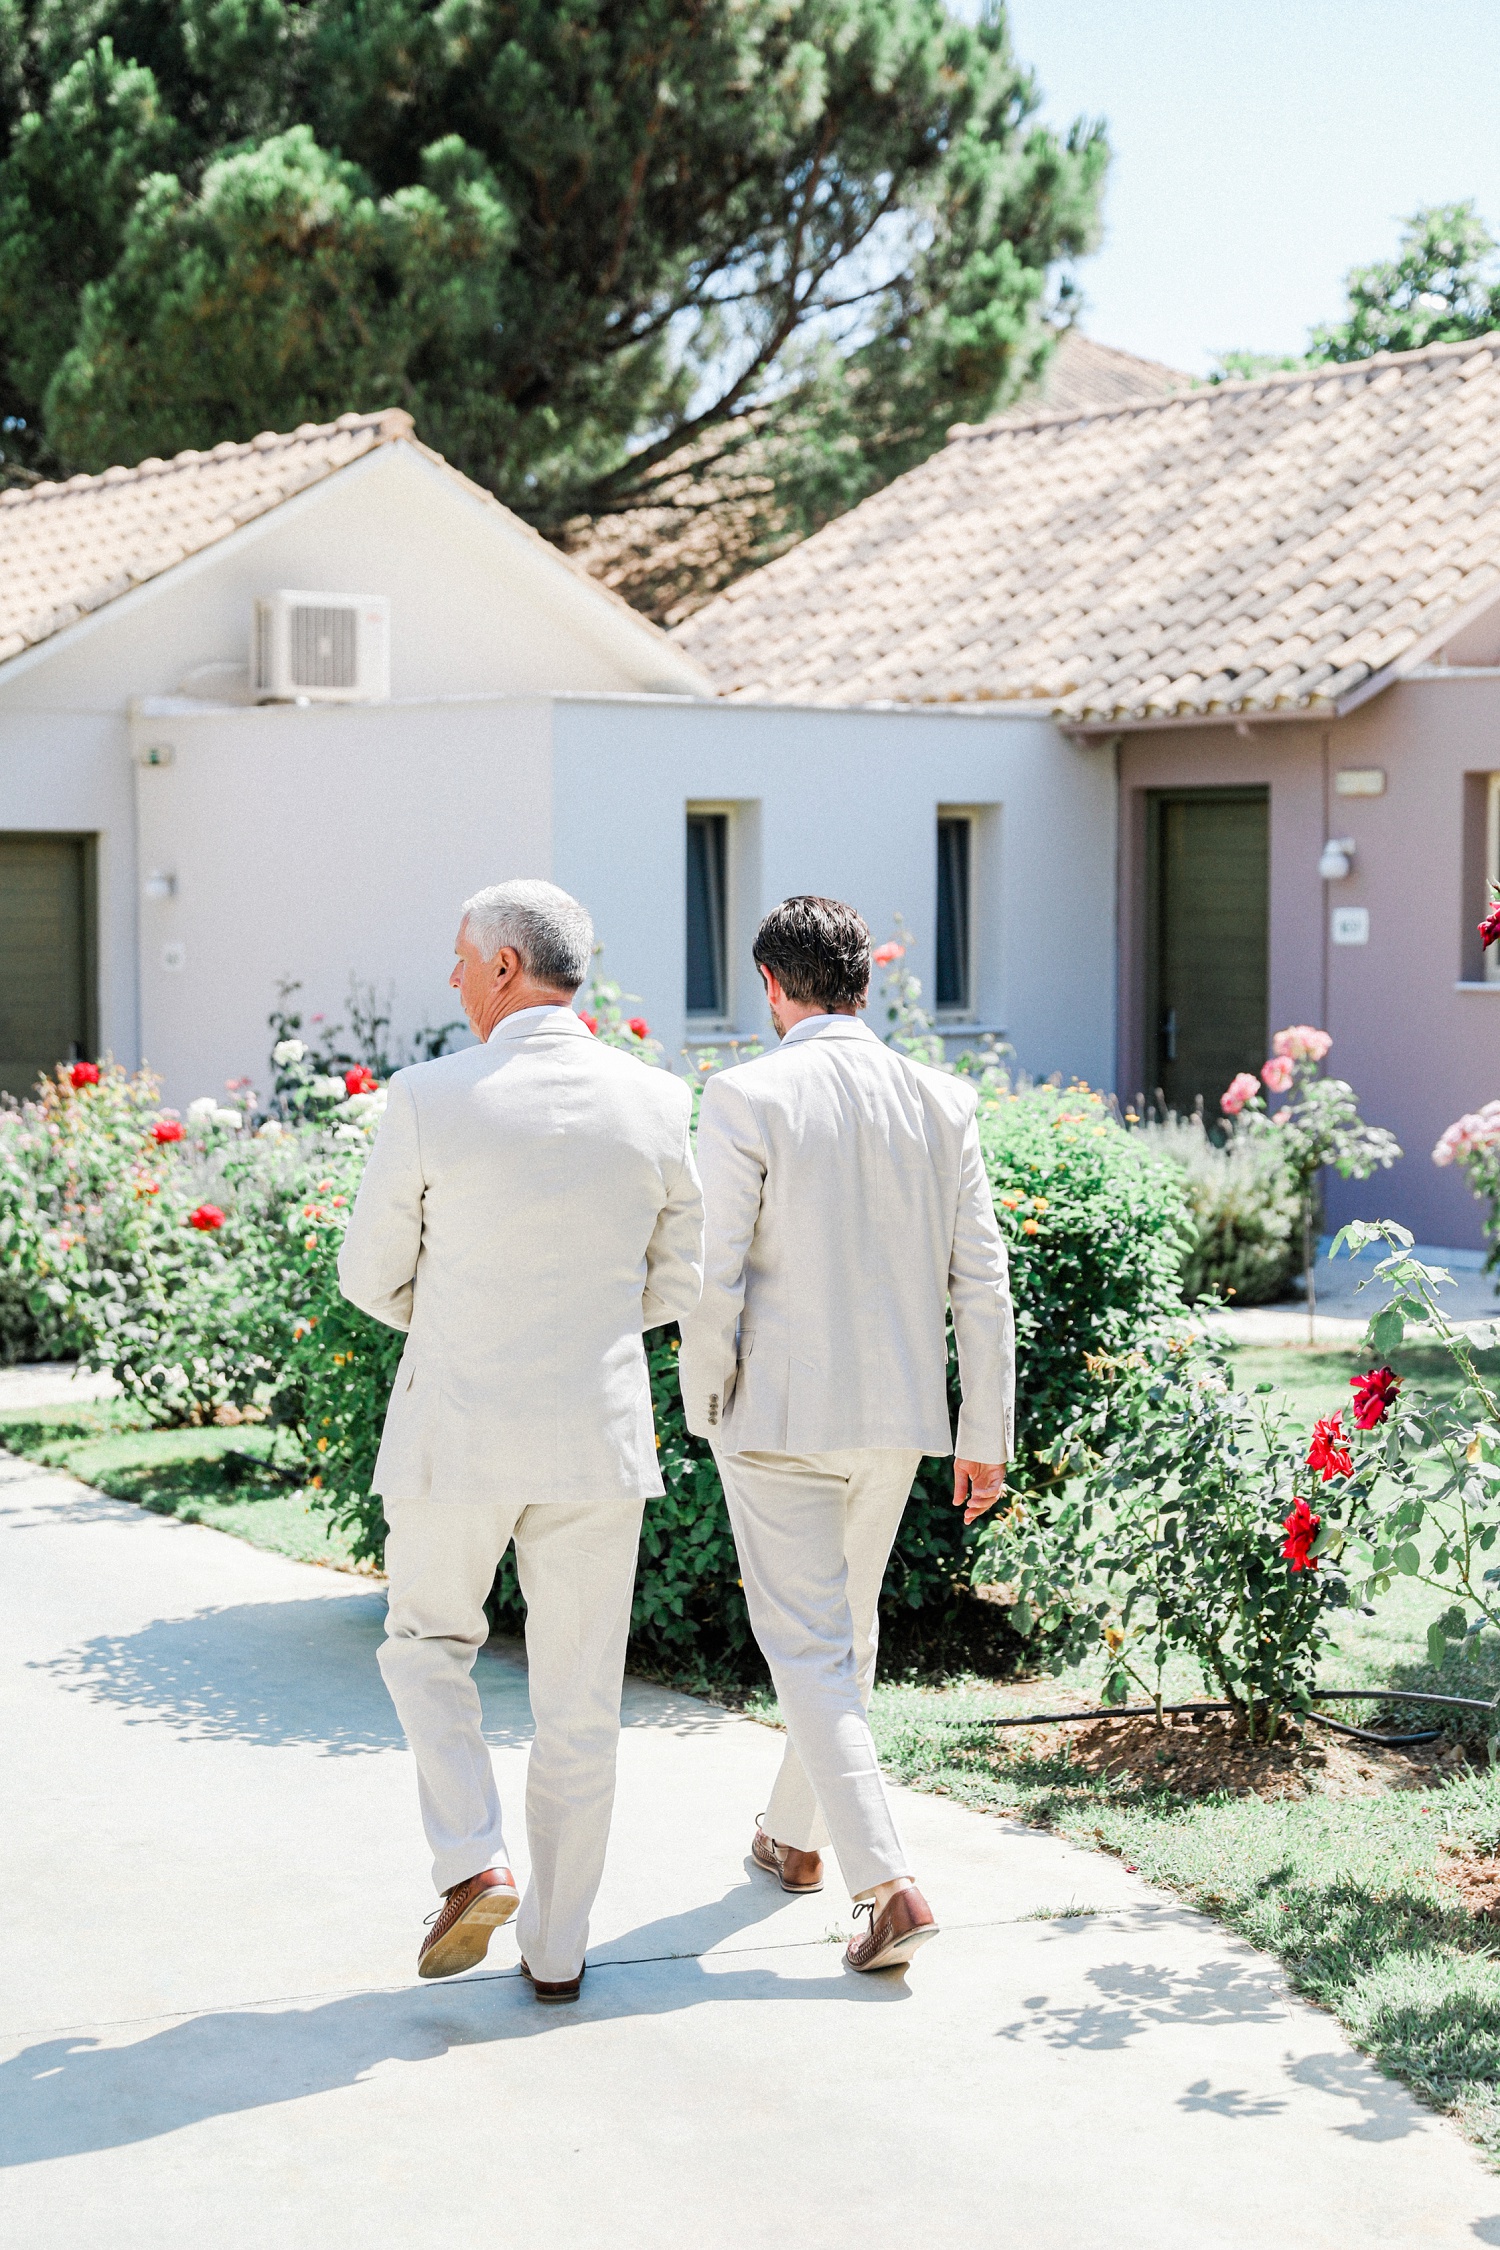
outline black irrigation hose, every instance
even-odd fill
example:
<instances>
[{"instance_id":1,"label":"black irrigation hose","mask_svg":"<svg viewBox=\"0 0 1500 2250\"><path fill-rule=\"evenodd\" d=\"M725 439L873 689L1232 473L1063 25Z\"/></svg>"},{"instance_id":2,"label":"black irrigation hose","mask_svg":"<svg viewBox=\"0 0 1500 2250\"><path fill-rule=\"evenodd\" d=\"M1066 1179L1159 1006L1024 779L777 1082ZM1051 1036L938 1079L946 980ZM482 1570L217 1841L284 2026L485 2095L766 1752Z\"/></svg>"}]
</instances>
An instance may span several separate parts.
<instances>
[{"instance_id":1,"label":"black irrigation hose","mask_svg":"<svg viewBox=\"0 0 1500 2250\"><path fill-rule=\"evenodd\" d=\"M1156 1705L1099 1707L1091 1710L1047 1713L1027 1716L983 1716L970 1719L952 1718L942 1723L961 1726L1024 1727L1139 1716L1157 1716ZM1500 1703L1415 1691L1384 1690L1342 1691L1311 1691L1311 1700L1393 1702L1431 1704L1483 1712L1493 1720L1500 1719ZM1355 1727L1311 1711L1306 1715L1321 1725L1344 1736L1389 1747L1411 1746L1437 1740L1440 1730L1397 1736ZM1203 1701L1162 1706L1162 1716L1230 1711L1237 1707L1225 1701Z\"/></svg>"}]
</instances>

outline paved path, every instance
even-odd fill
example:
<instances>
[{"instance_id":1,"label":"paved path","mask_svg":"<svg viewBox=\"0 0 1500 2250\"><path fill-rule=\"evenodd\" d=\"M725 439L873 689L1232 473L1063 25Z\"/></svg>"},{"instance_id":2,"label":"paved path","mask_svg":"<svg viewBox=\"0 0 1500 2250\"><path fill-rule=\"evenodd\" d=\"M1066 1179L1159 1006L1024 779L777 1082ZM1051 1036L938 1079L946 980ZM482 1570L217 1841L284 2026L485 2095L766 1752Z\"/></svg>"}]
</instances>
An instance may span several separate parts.
<instances>
[{"instance_id":1,"label":"paved path","mask_svg":"<svg viewBox=\"0 0 1500 2250\"><path fill-rule=\"evenodd\" d=\"M429 1895L410 1769L372 1660L383 1613L378 1590L110 1500L0 1454L0 1901L9 1920L0 2024L0 2236L29 2250L439 2250L480 2241L515 2250L730 2250L804 2235L821 2250L1082 2250L1348 2250L1348 2246L1500 2243L1500 2187L1453 2131L1352 2053L1329 2018L1289 1997L1273 1964L1105 1859L930 1796L903 1793L900 1813L946 1930L905 1978L854 1980L840 1968L841 1897L786 1900L742 1856L779 1752L778 1736L699 1701L630 1686L618 1816L582 2004L555 2012L535 2005L502 1932L488 1968L452 1985L418 1985L411 1966ZM503 1653L480 1660L486 1713L508 1803L516 1803L529 1721L523 1670Z\"/></svg>"}]
</instances>

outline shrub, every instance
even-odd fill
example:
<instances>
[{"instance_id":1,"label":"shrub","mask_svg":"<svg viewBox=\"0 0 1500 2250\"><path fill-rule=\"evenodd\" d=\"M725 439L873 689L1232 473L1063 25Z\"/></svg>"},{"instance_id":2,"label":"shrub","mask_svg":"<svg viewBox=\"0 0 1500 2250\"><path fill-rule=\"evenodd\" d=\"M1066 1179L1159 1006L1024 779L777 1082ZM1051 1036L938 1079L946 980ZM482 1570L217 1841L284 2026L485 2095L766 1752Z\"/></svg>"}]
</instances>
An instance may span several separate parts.
<instances>
[{"instance_id":1,"label":"shrub","mask_svg":"<svg viewBox=\"0 0 1500 2250\"><path fill-rule=\"evenodd\" d=\"M1010 1262L1017 1331L1017 1422L1022 1476L1050 1482L1049 1456L1061 1431L1074 1421L1090 1393L1090 1358L1123 1352L1152 1317L1181 1309L1179 1274L1190 1240L1179 1173L1119 1122L1105 1098L1085 1087L1047 1084L1012 1092L995 1085L982 1092L979 1115L981 1145Z\"/></svg>"},{"instance_id":2,"label":"shrub","mask_svg":"<svg viewBox=\"0 0 1500 2250\"><path fill-rule=\"evenodd\" d=\"M1292 1025L1274 1034L1272 1054L1261 1067L1259 1080L1246 1071L1237 1075L1219 1101L1234 1140L1245 1140L1279 1159L1296 1188L1301 1222L1301 1255L1309 1314L1315 1309L1314 1254L1319 1206L1319 1178L1326 1167L1347 1179L1366 1179L1378 1168L1389 1168L1403 1152L1388 1130L1368 1125L1359 1114L1356 1096L1347 1082L1322 1076L1322 1065L1333 1043L1330 1033L1309 1025ZM1285 1098L1275 1113L1266 1108L1265 1093Z\"/></svg>"},{"instance_id":3,"label":"shrub","mask_svg":"<svg viewBox=\"0 0 1500 2250\"><path fill-rule=\"evenodd\" d=\"M1188 1304L1207 1298L1233 1300L1241 1306L1267 1303L1283 1293L1297 1269L1300 1253L1301 1200L1296 1180L1288 1170L1276 1139L1239 1132L1221 1144L1210 1136L1200 1115L1185 1117L1170 1113L1141 1127L1141 1137L1148 1149L1172 1163L1180 1171L1192 1238L1182 1266L1181 1288Z\"/></svg>"},{"instance_id":4,"label":"shrub","mask_svg":"<svg viewBox=\"0 0 1500 2250\"><path fill-rule=\"evenodd\" d=\"M107 1061L103 1066L63 1064L40 1082L33 1100L0 1110L0 1355L7 1359L68 1357L86 1346L89 1332L79 1295L90 1274L124 1266L130 1255L133 1226L132 1198L116 1191L150 1161L160 1084L147 1070L131 1074Z\"/></svg>"},{"instance_id":5,"label":"shrub","mask_svg":"<svg viewBox=\"0 0 1500 2250\"><path fill-rule=\"evenodd\" d=\"M1124 1703L1133 1683L1161 1705L1163 1667L1174 1649L1195 1659L1206 1681L1241 1714L1251 1739L1271 1740L1286 1712L1305 1710L1333 1612L1347 1605L1374 1513L1380 1466L1373 1449L1351 1460L1336 1427L1320 1424L1312 1446L1290 1425L1286 1409L1230 1387L1225 1345L1189 1328L1158 1325L1121 1358L1095 1364L1096 1400L1057 1445L1056 1458L1071 1480L1046 1522L1018 1507L993 1533L992 1566L1015 1582L1017 1607L1035 1611L1054 1629L1057 1660L1107 1651L1106 1703Z\"/></svg>"}]
</instances>

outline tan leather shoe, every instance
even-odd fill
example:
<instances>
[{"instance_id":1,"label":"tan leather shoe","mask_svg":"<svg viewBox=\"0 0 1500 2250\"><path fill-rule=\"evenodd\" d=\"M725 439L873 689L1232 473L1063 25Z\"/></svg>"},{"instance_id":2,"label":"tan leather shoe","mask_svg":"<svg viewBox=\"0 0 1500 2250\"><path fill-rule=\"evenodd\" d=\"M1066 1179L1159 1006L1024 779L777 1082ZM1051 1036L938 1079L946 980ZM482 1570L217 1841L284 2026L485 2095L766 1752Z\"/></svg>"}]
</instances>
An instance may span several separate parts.
<instances>
[{"instance_id":1,"label":"tan leather shoe","mask_svg":"<svg viewBox=\"0 0 1500 2250\"><path fill-rule=\"evenodd\" d=\"M448 1890L418 1953L418 1974L426 1979L452 1976L474 1966L485 1957L492 1932L511 1918L519 1904L519 1894L509 1868L489 1868Z\"/></svg>"},{"instance_id":2,"label":"tan leather shoe","mask_svg":"<svg viewBox=\"0 0 1500 2250\"><path fill-rule=\"evenodd\" d=\"M532 1986L536 1998L540 2003L559 2004L577 2001L580 1996L581 1987L587 1964L581 1967L576 1977L570 1980L550 1981L537 1979L522 1956L520 1964L522 1974Z\"/></svg>"},{"instance_id":3,"label":"tan leather shoe","mask_svg":"<svg viewBox=\"0 0 1500 2250\"><path fill-rule=\"evenodd\" d=\"M757 1866L779 1878L783 1890L789 1893L817 1893L823 1888L823 1864L819 1853L777 1843L757 1826L751 1849L751 1857Z\"/></svg>"},{"instance_id":4,"label":"tan leather shoe","mask_svg":"<svg viewBox=\"0 0 1500 2250\"><path fill-rule=\"evenodd\" d=\"M892 1896L883 1909L877 1912L872 1901L855 1908L870 1915L870 1928L852 1939L843 1956L846 1967L861 1973L904 1966L921 1946L940 1933L937 1924L923 1896L912 1884Z\"/></svg>"}]
</instances>

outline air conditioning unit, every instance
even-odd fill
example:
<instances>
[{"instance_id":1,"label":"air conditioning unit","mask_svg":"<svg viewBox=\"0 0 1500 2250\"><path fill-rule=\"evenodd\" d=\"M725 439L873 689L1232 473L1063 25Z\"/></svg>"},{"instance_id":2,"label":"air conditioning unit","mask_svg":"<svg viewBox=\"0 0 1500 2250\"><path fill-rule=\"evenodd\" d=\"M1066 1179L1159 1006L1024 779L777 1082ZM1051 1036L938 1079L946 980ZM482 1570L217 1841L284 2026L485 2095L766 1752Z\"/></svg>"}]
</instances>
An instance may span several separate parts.
<instances>
[{"instance_id":1,"label":"air conditioning unit","mask_svg":"<svg viewBox=\"0 0 1500 2250\"><path fill-rule=\"evenodd\" d=\"M328 594L281 590L256 599L251 673L255 700L328 703L384 700L389 697L389 600L385 596Z\"/></svg>"}]
</instances>

